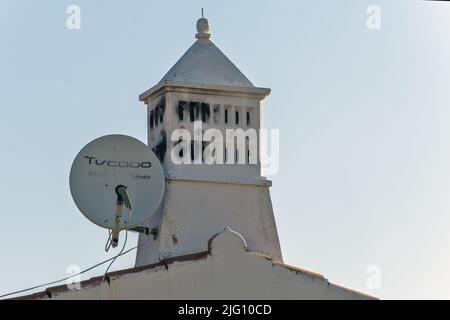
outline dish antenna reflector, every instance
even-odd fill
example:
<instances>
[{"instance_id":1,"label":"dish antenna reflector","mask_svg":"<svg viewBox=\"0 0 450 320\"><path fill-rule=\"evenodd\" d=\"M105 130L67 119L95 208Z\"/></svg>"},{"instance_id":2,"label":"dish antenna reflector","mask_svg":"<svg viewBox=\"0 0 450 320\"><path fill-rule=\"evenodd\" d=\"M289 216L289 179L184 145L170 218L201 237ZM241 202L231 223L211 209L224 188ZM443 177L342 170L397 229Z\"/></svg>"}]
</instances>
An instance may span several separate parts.
<instances>
[{"instance_id":1,"label":"dish antenna reflector","mask_svg":"<svg viewBox=\"0 0 450 320\"><path fill-rule=\"evenodd\" d=\"M98 226L112 230L112 246L117 247L120 230L136 228L156 212L163 198L165 185L163 169L159 160L149 147L137 139L123 135L107 135L94 140L85 146L77 155L72 165L70 173L70 189L72 197L77 207L85 217ZM124 213L124 206L129 211Z\"/></svg>"}]
</instances>

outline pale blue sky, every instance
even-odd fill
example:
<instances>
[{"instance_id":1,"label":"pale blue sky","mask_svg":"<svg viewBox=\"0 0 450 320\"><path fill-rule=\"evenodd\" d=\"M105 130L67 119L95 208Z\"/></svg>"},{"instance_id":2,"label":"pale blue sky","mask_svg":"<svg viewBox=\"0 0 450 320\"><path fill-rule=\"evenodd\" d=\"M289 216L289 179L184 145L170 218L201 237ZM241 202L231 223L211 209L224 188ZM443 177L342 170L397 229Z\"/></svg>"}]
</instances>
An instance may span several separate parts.
<instances>
[{"instance_id":1,"label":"pale blue sky","mask_svg":"<svg viewBox=\"0 0 450 320\"><path fill-rule=\"evenodd\" d=\"M67 266L75 264L85 268L113 255L103 250L107 232L91 223L78 212L70 196L68 179L71 162L81 147L94 138L111 133L127 134L146 141L146 110L137 96L156 83L194 41L195 23L203 6L212 26L213 40L257 86L272 87L272 94L266 99L265 126L280 129L281 140L280 173L273 178L272 198L284 256L287 263L324 274L330 281L383 298L450 298L450 3L413 0L245 1L141 1L81 0L61 1L1 0L0 5L0 127L2 218L0 237L0 294L64 277ZM366 29L366 9L372 3L382 8L382 28L378 32ZM81 30L69 31L66 27L66 9L71 3L81 6ZM381 269L381 289L368 290L366 269L372 264ZM113 269L133 267L134 253L117 261ZM103 274L103 266L82 279ZM130 247L137 243L134 234L129 240Z\"/></svg>"}]
</instances>

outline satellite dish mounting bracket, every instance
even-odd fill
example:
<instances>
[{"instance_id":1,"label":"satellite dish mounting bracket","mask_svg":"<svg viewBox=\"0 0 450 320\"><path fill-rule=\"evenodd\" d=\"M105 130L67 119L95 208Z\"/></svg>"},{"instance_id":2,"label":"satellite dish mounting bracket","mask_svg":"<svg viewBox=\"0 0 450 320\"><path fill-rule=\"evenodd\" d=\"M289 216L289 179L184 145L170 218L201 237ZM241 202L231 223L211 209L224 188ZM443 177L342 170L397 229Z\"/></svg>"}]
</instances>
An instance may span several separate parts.
<instances>
[{"instance_id":1,"label":"satellite dish mounting bracket","mask_svg":"<svg viewBox=\"0 0 450 320\"><path fill-rule=\"evenodd\" d=\"M116 205L115 220L115 224L114 228L112 232L112 246L113 248L117 247L119 240L119 234L121 230L120 225L122 214L122 210L124 205L128 209L130 213L130 218L132 213L131 208L131 201L128 194L126 186L122 185L118 185L115 189L117 196Z\"/></svg>"},{"instance_id":2,"label":"satellite dish mounting bracket","mask_svg":"<svg viewBox=\"0 0 450 320\"><path fill-rule=\"evenodd\" d=\"M151 234L153 234L151 230L150 232L150 228L141 226L137 226L128 230L131 231L144 234L148 236Z\"/></svg>"}]
</instances>

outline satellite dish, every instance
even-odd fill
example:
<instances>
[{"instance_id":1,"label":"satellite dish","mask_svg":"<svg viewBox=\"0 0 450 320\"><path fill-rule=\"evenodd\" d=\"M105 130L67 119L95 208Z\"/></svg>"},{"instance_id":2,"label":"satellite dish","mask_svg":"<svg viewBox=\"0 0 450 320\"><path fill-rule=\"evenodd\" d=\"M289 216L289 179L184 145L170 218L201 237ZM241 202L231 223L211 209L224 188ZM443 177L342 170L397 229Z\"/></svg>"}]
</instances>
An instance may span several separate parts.
<instances>
[{"instance_id":1,"label":"satellite dish","mask_svg":"<svg viewBox=\"0 0 450 320\"><path fill-rule=\"evenodd\" d=\"M85 217L98 226L109 229L113 231L112 242L113 247L117 246L119 231L126 229L131 229L138 226L156 212L163 198L165 185L163 169L159 160L149 147L137 139L123 135L108 135L99 138L86 145L78 154L73 162L70 174L70 188L73 200L78 208Z\"/></svg>"}]
</instances>

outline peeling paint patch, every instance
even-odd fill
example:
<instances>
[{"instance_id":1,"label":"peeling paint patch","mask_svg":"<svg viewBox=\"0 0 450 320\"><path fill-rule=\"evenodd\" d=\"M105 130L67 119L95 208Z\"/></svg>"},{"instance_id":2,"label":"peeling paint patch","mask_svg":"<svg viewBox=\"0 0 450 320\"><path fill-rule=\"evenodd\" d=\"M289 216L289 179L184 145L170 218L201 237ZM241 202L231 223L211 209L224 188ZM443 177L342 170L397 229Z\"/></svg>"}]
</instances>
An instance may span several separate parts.
<instances>
[{"instance_id":1,"label":"peeling paint patch","mask_svg":"<svg viewBox=\"0 0 450 320\"><path fill-rule=\"evenodd\" d=\"M154 127L158 126L159 123L163 123L166 106L165 97L163 97L159 102L154 109L150 111L149 122L149 126L151 130Z\"/></svg>"},{"instance_id":2,"label":"peeling paint patch","mask_svg":"<svg viewBox=\"0 0 450 320\"><path fill-rule=\"evenodd\" d=\"M199 119L200 109L200 103L198 102L190 102L189 107L190 105L190 121L193 122Z\"/></svg>"},{"instance_id":3,"label":"peeling paint patch","mask_svg":"<svg viewBox=\"0 0 450 320\"><path fill-rule=\"evenodd\" d=\"M159 103L157 107L158 110L159 108L159 120L162 124L163 121L166 107L166 100L164 96Z\"/></svg>"},{"instance_id":4,"label":"peeling paint patch","mask_svg":"<svg viewBox=\"0 0 450 320\"><path fill-rule=\"evenodd\" d=\"M154 111L152 110L151 109L149 119L149 123L150 129L153 129L154 125Z\"/></svg>"},{"instance_id":5,"label":"peeling paint patch","mask_svg":"<svg viewBox=\"0 0 450 320\"><path fill-rule=\"evenodd\" d=\"M178 114L179 121L184 121L184 110L185 110L187 106L187 102L185 101L179 101L177 108L177 110L176 110Z\"/></svg>"},{"instance_id":6,"label":"peeling paint patch","mask_svg":"<svg viewBox=\"0 0 450 320\"><path fill-rule=\"evenodd\" d=\"M163 162L165 154L167 150L167 140L165 132L162 132L161 137L161 141L152 149L153 151L157 156L160 160L162 162Z\"/></svg>"},{"instance_id":7,"label":"peeling paint patch","mask_svg":"<svg viewBox=\"0 0 450 320\"><path fill-rule=\"evenodd\" d=\"M210 104L208 103L201 103L201 120L206 123L207 122L209 122L210 114Z\"/></svg>"}]
</instances>

